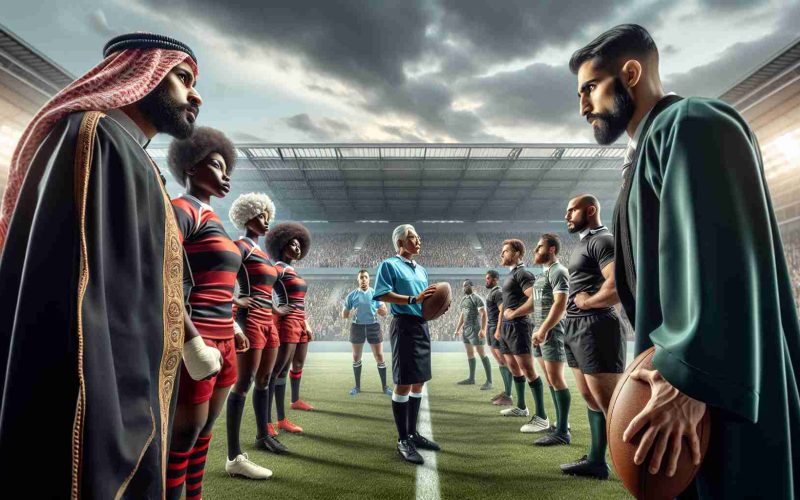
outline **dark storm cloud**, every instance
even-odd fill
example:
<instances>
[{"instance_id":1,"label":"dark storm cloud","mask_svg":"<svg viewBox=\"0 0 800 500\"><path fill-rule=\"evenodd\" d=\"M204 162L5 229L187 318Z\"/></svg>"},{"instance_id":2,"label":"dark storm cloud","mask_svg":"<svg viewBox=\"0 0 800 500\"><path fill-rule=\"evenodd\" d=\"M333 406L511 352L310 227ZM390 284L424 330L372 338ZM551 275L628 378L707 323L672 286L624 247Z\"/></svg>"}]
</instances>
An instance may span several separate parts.
<instances>
[{"instance_id":1,"label":"dark storm cloud","mask_svg":"<svg viewBox=\"0 0 800 500\"><path fill-rule=\"evenodd\" d=\"M343 122L329 118L313 119L306 113L302 113L290 117L284 118L284 122L290 127L303 133L313 140L326 142L333 141L346 141L354 139L351 127Z\"/></svg>"},{"instance_id":2,"label":"dark storm cloud","mask_svg":"<svg viewBox=\"0 0 800 500\"><path fill-rule=\"evenodd\" d=\"M478 101L484 103L480 110L480 115L486 119L501 125L529 125L535 123L546 125L563 125L565 120L578 119L577 109L576 86L575 78L566 66L553 66L536 63L518 71L502 72L489 77L475 79L462 88L465 94Z\"/></svg>"},{"instance_id":3,"label":"dark storm cloud","mask_svg":"<svg viewBox=\"0 0 800 500\"><path fill-rule=\"evenodd\" d=\"M498 141L504 139L486 132L493 125L535 124L583 127L575 110L574 77L563 67L532 64L522 69L481 77L495 65L529 61L545 48L578 49L606 28L624 22L638 22L654 32L663 24L665 16L678 7L670 0L643 0L623 5L611 0L599 0L590 3L574 0L546 3L523 0L488 2L481 0L402 0L387 2L274 1L240 0L221 2L214 0L137 0L177 19L191 17L207 28L226 35L236 47L276 49L296 59L312 72L334 79L354 92L345 96L322 84L307 84L309 90L348 100L347 103L384 117L394 114L414 120L414 127L395 131L399 140L415 136L470 141ZM715 88L707 82L741 71L740 56L731 52L728 66L716 73L698 68L699 73L679 75L670 80L678 90L687 89L697 93L712 92ZM298 114L284 120L288 125L318 139L352 137L353 133L323 119ZM706 15L764 11L751 2L704 0L697 15ZM467 96L485 104L473 111L454 109L454 103ZM428 73L411 74L413 68ZM760 53L753 48L753 61ZM748 53L744 45L737 52ZM673 52L666 47L664 56Z\"/></svg>"}]
</instances>

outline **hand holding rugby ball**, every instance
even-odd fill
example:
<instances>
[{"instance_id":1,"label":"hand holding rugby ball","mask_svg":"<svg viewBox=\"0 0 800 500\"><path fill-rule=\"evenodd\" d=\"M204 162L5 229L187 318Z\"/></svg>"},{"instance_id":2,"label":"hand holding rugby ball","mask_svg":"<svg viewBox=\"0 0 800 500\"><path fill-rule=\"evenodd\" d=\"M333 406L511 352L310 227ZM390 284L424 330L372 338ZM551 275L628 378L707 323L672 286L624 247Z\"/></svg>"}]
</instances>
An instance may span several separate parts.
<instances>
[{"instance_id":1,"label":"hand holding rugby ball","mask_svg":"<svg viewBox=\"0 0 800 500\"><path fill-rule=\"evenodd\" d=\"M446 282L440 282L433 285L437 288L434 293L426 298L422 303L422 315L424 320L429 321L434 320L440 317L449 309L452 298L452 292L450 284Z\"/></svg>"}]
</instances>

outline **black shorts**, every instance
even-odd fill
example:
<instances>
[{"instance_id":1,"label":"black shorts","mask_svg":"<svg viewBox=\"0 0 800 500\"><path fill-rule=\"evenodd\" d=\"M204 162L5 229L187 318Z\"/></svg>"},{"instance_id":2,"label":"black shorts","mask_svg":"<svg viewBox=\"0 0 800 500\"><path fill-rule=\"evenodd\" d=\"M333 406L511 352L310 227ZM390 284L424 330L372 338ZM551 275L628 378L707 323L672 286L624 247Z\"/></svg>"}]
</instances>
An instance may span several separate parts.
<instances>
[{"instance_id":1,"label":"black shorts","mask_svg":"<svg viewBox=\"0 0 800 500\"><path fill-rule=\"evenodd\" d=\"M500 350L502 354L522 355L531 354L532 350L532 327L529 319L516 319L509 321L504 320L501 326L501 331Z\"/></svg>"},{"instance_id":2,"label":"black shorts","mask_svg":"<svg viewBox=\"0 0 800 500\"><path fill-rule=\"evenodd\" d=\"M360 324L352 323L350 331L350 342L354 344L364 344L366 340L370 344L379 344L383 342L382 332L379 323L365 324Z\"/></svg>"},{"instance_id":3,"label":"black shorts","mask_svg":"<svg viewBox=\"0 0 800 500\"><path fill-rule=\"evenodd\" d=\"M392 353L392 363L393 383L400 385L409 385L423 383L431 379L431 341L427 322L418 316L408 315L395 315L391 323L390 330L390 337Z\"/></svg>"},{"instance_id":4,"label":"black shorts","mask_svg":"<svg viewBox=\"0 0 800 500\"><path fill-rule=\"evenodd\" d=\"M500 341L494 337L497 326L498 325L489 323L487 327L487 343L491 348L500 349Z\"/></svg>"},{"instance_id":5,"label":"black shorts","mask_svg":"<svg viewBox=\"0 0 800 500\"><path fill-rule=\"evenodd\" d=\"M567 362L571 368L577 368L586 374L609 373L623 373L625 366L626 342L619 319L615 313L604 312L599 314L589 316L569 317L565 318L564 323L565 335L564 339Z\"/></svg>"}]
</instances>

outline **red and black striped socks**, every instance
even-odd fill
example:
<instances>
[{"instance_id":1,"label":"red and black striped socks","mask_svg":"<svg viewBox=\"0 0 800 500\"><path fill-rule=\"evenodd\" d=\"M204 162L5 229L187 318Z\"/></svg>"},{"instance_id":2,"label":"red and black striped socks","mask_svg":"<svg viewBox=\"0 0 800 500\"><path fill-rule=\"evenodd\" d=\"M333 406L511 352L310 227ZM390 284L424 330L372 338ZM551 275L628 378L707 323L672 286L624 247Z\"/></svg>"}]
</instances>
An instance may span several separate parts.
<instances>
[{"instance_id":1,"label":"red and black striped socks","mask_svg":"<svg viewBox=\"0 0 800 500\"><path fill-rule=\"evenodd\" d=\"M202 496L202 485L208 451L212 435L198 437L195 445L192 449L189 457L186 475L186 500L200 500Z\"/></svg>"},{"instance_id":2,"label":"red and black striped socks","mask_svg":"<svg viewBox=\"0 0 800 500\"><path fill-rule=\"evenodd\" d=\"M175 451L169 451L166 485L167 487L166 500L179 500L186 477L189 458L192 450L183 452Z\"/></svg>"}]
</instances>

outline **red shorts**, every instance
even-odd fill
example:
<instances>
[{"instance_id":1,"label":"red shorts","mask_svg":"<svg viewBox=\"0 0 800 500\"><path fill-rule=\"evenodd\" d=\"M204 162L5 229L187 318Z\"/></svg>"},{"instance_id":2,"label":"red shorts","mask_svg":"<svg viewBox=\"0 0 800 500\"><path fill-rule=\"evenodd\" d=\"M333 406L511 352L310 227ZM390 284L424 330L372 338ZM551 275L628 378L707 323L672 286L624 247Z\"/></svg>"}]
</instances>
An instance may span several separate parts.
<instances>
[{"instance_id":1,"label":"red shorts","mask_svg":"<svg viewBox=\"0 0 800 500\"><path fill-rule=\"evenodd\" d=\"M268 316L266 319L253 317L252 315L248 315L245 321L244 332L250 343L250 349L274 349L279 347L280 343L278 331L272 319L272 316Z\"/></svg>"},{"instance_id":2,"label":"red shorts","mask_svg":"<svg viewBox=\"0 0 800 500\"><path fill-rule=\"evenodd\" d=\"M284 316L275 316L277 329L279 334L280 343L308 343L309 339L305 326L305 321L300 319Z\"/></svg>"},{"instance_id":3,"label":"red shorts","mask_svg":"<svg viewBox=\"0 0 800 500\"><path fill-rule=\"evenodd\" d=\"M193 380L184 366L182 364L178 395L178 403L197 405L210 400L215 389L229 387L235 384L237 380L237 368L235 343L234 339L218 340L212 340L203 338L204 342L208 345L217 348L222 354L222 367L219 373L210 379L198 381Z\"/></svg>"}]
</instances>

